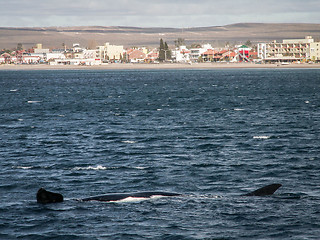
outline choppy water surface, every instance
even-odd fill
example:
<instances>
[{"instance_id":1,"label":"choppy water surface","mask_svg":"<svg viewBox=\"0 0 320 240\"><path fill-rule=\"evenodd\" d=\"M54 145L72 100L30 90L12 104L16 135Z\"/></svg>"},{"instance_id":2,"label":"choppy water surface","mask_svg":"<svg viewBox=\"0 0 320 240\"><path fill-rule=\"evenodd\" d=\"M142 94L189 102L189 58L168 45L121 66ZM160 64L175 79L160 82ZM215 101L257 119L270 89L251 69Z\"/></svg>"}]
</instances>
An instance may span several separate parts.
<instances>
[{"instance_id":1,"label":"choppy water surface","mask_svg":"<svg viewBox=\"0 0 320 240\"><path fill-rule=\"evenodd\" d=\"M320 231L320 69L262 69L244 70L97 71L0 71L0 195L0 239L217 239L319 239ZM184 192L185 196L119 203L79 202L72 199L114 192L154 191ZM39 187L64 194L66 201L62 203L43 205L35 203L35 195ZM271 183L280 183L284 185L272 197L241 197L237 196Z\"/></svg>"}]
</instances>

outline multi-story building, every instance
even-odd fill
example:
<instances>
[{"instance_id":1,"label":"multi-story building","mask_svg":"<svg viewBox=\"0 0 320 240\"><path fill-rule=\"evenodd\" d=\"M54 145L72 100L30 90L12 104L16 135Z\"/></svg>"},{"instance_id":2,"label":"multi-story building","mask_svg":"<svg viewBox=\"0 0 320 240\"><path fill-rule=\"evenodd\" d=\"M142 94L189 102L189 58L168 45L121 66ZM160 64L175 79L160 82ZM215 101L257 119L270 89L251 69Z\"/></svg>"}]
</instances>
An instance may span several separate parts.
<instances>
[{"instance_id":1,"label":"multi-story building","mask_svg":"<svg viewBox=\"0 0 320 240\"><path fill-rule=\"evenodd\" d=\"M202 54L206 52L210 49L213 50L213 47L209 44L205 44L200 47L198 48L191 48L190 51L191 52L190 55L190 60L193 62L197 62L201 58Z\"/></svg>"},{"instance_id":2,"label":"multi-story building","mask_svg":"<svg viewBox=\"0 0 320 240\"><path fill-rule=\"evenodd\" d=\"M96 50L92 50L83 48L80 47L80 44L76 43L77 44L73 44L73 47L71 53L71 58L80 59L95 59L96 57Z\"/></svg>"},{"instance_id":3,"label":"multi-story building","mask_svg":"<svg viewBox=\"0 0 320 240\"><path fill-rule=\"evenodd\" d=\"M172 51L172 57L175 62L189 62L190 60L190 55L191 51L185 46L180 46L180 47L175 49L175 50Z\"/></svg>"},{"instance_id":4,"label":"multi-story building","mask_svg":"<svg viewBox=\"0 0 320 240\"><path fill-rule=\"evenodd\" d=\"M310 43L309 49L310 55L310 60L312 60L314 62L319 62L320 60L320 42L312 42L314 43Z\"/></svg>"},{"instance_id":5,"label":"multi-story building","mask_svg":"<svg viewBox=\"0 0 320 240\"><path fill-rule=\"evenodd\" d=\"M102 61L115 60L120 60L123 56L124 49L123 46L117 45L110 45L109 43L105 43L105 45L101 46L97 46L96 53L97 53L96 57L102 59Z\"/></svg>"},{"instance_id":6,"label":"multi-story building","mask_svg":"<svg viewBox=\"0 0 320 240\"><path fill-rule=\"evenodd\" d=\"M297 62L304 61L310 58L310 45L314 43L314 39L310 36L308 36L304 39L297 39L283 40L281 44L274 41L270 43L262 43L258 44L258 57L266 62Z\"/></svg>"}]
</instances>

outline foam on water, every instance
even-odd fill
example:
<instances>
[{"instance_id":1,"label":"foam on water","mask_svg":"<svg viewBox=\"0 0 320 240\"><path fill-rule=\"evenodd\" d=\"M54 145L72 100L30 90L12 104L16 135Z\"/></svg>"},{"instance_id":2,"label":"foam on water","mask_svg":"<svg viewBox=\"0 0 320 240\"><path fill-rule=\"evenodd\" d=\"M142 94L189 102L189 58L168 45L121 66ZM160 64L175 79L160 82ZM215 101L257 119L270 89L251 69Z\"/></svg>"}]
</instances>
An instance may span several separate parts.
<instances>
[{"instance_id":1,"label":"foam on water","mask_svg":"<svg viewBox=\"0 0 320 240\"><path fill-rule=\"evenodd\" d=\"M137 142L135 141L130 140L126 140L124 141L120 141L123 143L133 144Z\"/></svg>"},{"instance_id":2,"label":"foam on water","mask_svg":"<svg viewBox=\"0 0 320 240\"><path fill-rule=\"evenodd\" d=\"M71 170L79 171L80 170L98 170L96 171L101 170L114 169L110 167L106 167L101 165L96 165L98 166L93 166L79 167L75 167Z\"/></svg>"},{"instance_id":3,"label":"foam on water","mask_svg":"<svg viewBox=\"0 0 320 240\"><path fill-rule=\"evenodd\" d=\"M35 167L29 166L15 166L17 167L13 167L11 168L22 169L31 169Z\"/></svg>"},{"instance_id":4,"label":"foam on water","mask_svg":"<svg viewBox=\"0 0 320 240\"><path fill-rule=\"evenodd\" d=\"M263 135L259 135L261 136L253 136L253 139L268 139L272 136Z\"/></svg>"}]
</instances>

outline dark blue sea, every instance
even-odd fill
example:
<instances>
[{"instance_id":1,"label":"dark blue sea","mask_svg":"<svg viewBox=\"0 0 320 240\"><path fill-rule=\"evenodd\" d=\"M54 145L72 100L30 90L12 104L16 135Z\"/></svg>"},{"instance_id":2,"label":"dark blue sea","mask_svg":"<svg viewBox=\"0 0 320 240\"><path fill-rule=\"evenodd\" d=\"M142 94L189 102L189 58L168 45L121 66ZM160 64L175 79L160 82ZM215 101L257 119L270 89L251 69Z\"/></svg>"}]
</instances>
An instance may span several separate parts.
<instances>
[{"instance_id":1,"label":"dark blue sea","mask_svg":"<svg viewBox=\"0 0 320 240\"><path fill-rule=\"evenodd\" d=\"M0 239L68 239L72 240L93 239L185 239L320 239L320 69L229 69L225 70L146 70L132 71L90 70L0 71ZM119 202L79 202L74 199L109 193L138 192L139 191L162 191L184 193L179 197L169 197ZM64 194L65 202L44 205L36 203L36 192L41 187ZM272 183L282 183L282 187L271 196L261 197L244 197L240 195Z\"/></svg>"}]
</instances>

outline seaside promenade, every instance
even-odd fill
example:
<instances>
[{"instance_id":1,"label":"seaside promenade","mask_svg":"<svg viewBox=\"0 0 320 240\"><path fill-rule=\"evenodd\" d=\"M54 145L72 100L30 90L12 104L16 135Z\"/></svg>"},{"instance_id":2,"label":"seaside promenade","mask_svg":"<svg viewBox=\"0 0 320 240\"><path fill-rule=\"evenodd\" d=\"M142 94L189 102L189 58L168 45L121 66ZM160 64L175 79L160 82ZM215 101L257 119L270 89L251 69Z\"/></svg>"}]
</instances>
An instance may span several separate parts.
<instances>
[{"instance_id":1,"label":"seaside promenade","mask_svg":"<svg viewBox=\"0 0 320 240\"><path fill-rule=\"evenodd\" d=\"M320 63L308 64L309 63L281 65L283 64L265 64L243 63L195 63L191 64L175 63L146 64L119 63L111 63L113 64L96 65L90 66L68 65L49 65L45 64L25 65L8 64L0 65L0 71L3 70L86 70L130 70L167 69L221 69L244 68L307 68L320 68Z\"/></svg>"}]
</instances>

